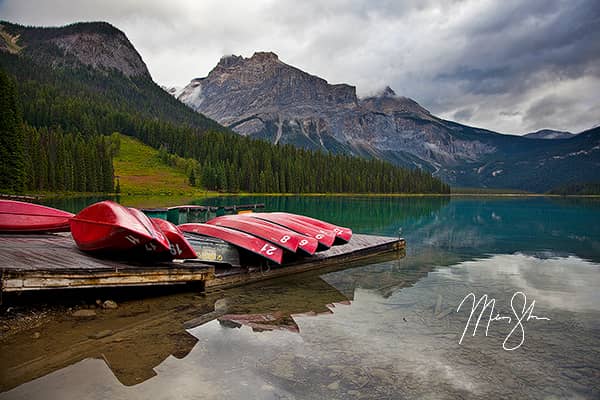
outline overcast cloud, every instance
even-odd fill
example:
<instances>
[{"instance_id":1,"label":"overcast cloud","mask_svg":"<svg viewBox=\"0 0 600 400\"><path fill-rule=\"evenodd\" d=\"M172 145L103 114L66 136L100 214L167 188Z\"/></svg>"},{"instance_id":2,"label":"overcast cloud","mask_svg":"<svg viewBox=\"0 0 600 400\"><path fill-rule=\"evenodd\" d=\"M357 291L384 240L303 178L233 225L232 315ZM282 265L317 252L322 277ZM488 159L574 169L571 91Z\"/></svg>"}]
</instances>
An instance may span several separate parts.
<instances>
[{"instance_id":1,"label":"overcast cloud","mask_svg":"<svg viewBox=\"0 0 600 400\"><path fill-rule=\"evenodd\" d=\"M389 85L400 95L413 98L436 115L463 123L506 133L520 134L544 128L578 132L600 124L600 0L531 0L511 1L456 0L270 1L223 1L105 0L101 1L33 0L0 0L0 18L28 25L56 26L79 21L105 20L124 31L142 56L156 82L168 86L184 86L191 78L205 76L225 53L250 57L254 51L275 51L281 60L334 83L348 83L356 86L359 96L371 94Z\"/></svg>"}]
</instances>

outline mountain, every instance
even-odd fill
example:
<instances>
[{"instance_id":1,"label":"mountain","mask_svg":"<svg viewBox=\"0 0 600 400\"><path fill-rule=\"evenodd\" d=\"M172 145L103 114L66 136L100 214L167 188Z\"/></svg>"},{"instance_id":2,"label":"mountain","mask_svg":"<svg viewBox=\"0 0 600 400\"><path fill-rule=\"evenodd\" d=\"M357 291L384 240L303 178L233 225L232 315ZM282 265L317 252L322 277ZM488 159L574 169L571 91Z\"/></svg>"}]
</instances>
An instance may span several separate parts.
<instances>
[{"instance_id":1,"label":"mountain","mask_svg":"<svg viewBox=\"0 0 600 400\"><path fill-rule=\"evenodd\" d=\"M325 80L282 62L275 53L259 51L249 58L234 55L223 57L206 77L194 79L178 93L178 99L192 108L245 136L266 140L276 144L291 144L304 148L383 159L398 165L426 169L453 186L512 188L544 192L559 183L573 180L590 181L600 162L600 135L593 133L585 139L576 140L565 146L555 141L539 140L501 134L444 120L435 116L412 99L396 95L390 87L375 96L358 99L355 87L345 84L330 84Z\"/></svg>"},{"instance_id":2,"label":"mountain","mask_svg":"<svg viewBox=\"0 0 600 400\"><path fill-rule=\"evenodd\" d=\"M522 136L531 139L569 139L575 136L573 133L565 131L559 131L548 129L545 129L534 132L528 133Z\"/></svg>"},{"instance_id":3,"label":"mountain","mask_svg":"<svg viewBox=\"0 0 600 400\"><path fill-rule=\"evenodd\" d=\"M114 150L108 136L118 132L135 138L159 151L163 160L188 174L189 182L211 190L228 191L304 193L309 192L376 192L449 193L449 187L427 172L404 169L381 161L347 157L338 157L320 152L307 152L291 146L280 146L240 136L211 119L186 107L153 81L140 55L121 30L105 22L78 23L62 27L36 28L0 21L0 70L2 87L10 88L10 96L5 96L8 103L21 105L6 113L7 120L16 121L11 115L22 110L24 124L15 124L15 143L25 139L28 148L24 152L26 182L18 185L28 190L98 190L93 173L101 170L96 164L96 153L111 159ZM12 144L0 140L1 154L9 154ZM112 186L112 163L110 168L105 168L108 186ZM8 165L13 157L0 157L0 166ZM83 169L90 174L79 177Z\"/></svg>"},{"instance_id":4,"label":"mountain","mask_svg":"<svg viewBox=\"0 0 600 400\"><path fill-rule=\"evenodd\" d=\"M123 32L106 22L80 23L73 24L63 27L51 28L23 27L3 21L0 25L0 29L6 39L0 45L14 53L21 53L25 55L35 55L36 59L46 62L53 67L76 67L80 64L108 72L115 70L128 77L150 77L148 70L141 57Z\"/></svg>"}]
</instances>

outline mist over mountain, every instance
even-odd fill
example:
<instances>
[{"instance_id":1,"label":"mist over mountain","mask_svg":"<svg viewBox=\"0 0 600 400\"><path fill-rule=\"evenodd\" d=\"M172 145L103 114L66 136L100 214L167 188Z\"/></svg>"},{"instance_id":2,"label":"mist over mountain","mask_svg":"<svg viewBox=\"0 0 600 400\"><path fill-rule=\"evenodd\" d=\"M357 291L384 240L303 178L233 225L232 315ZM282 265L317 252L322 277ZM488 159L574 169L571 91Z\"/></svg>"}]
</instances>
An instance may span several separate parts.
<instances>
[{"instance_id":1,"label":"mist over mountain","mask_svg":"<svg viewBox=\"0 0 600 400\"><path fill-rule=\"evenodd\" d=\"M283 62L273 52L258 52L248 58L234 55L223 57L206 77L193 79L185 88L172 93L188 106L245 136L266 140L276 144L292 144L301 148L383 159L402 166L425 169L454 186L466 186L521 189L537 191L545 191L567 180L587 181L594 178L591 171L600 165L600 139L596 129L566 145L555 141L506 135L438 118L412 99L397 95L390 86L375 96L359 99L355 87L347 84L330 84L326 81Z\"/></svg>"},{"instance_id":2,"label":"mist over mountain","mask_svg":"<svg viewBox=\"0 0 600 400\"><path fill-rule=\"evenodd\" d=\"M527 138L534 139L569 139L575 136L572 132L560 131L548 129L544 129L535 132L531 132L524 135L523 136Z\"/></svg>"}]
</instances>

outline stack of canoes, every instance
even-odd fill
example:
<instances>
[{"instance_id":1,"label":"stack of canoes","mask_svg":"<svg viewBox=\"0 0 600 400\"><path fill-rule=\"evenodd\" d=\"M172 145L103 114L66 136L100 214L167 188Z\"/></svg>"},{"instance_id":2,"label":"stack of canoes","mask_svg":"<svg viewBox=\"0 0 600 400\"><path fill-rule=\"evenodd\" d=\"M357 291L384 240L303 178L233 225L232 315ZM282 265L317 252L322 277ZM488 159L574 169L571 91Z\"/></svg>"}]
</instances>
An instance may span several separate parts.
<instances>
[{"instance_id":1,"label":"stack of canoes","mask_svg":"<svg viewBox=\"0 0 600 400\"><path fill-rule=\"evenodd\" d=\"M316 252L328 249L332 246L347 243L352 236L352 230L316 219L300 215L280 212L268 213L252 213L222 216L210 220L206 223L188 223L177 226L166 220L148 217L138 209L125 207L111 201L104 201L91 205L75 215L47 207L14 201L0 201L0 231L17 232L70 231L77 246L83 251L99 254L118 254L126 258L144 258L158 261L176 259L196 259L197 255L193 245L204 238L208 241L218 239L246 252L252 253L281 265L287 255L296 254L300 256L312 255ZM185 236L194 238L188 241Z\"/></svg>"},{"instance_id":2,"label":"stack of canoes","mask_svg":"<svg viewBox=\"0 0 600 400\"><path fill-rule=\"evenodd\" d=\"M30 203L10 200L0 200L0 232L25 233L54 232L62 232L69 231L69 220L74 214L52 208Z\"/></svg>"}]
</instances>

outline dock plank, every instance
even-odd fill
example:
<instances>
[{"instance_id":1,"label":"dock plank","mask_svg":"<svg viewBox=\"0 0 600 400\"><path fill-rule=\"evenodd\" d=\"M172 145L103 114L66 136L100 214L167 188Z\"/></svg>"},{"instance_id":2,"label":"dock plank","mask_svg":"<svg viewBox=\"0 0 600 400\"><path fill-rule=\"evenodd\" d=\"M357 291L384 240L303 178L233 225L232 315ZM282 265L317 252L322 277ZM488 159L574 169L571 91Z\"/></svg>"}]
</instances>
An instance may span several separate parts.
<instances>
[{"instance_id":1,"label":"dock plank","mask_svg":"<svg viewBox=\"0 0 600 400\"><path fill-rule=\"evenodd\" d=\"M309 257L293 258L286 261L285 266L266 265L243 268L221 268L194 261L178 262L166 262L148 265L97 258L79 250L68 233L38 235L16 235L0 234L0 287L2 292L10 292L51 289L177 284L192 282L200 282L208 289L225 288L327 267L341 263L359 260L405 249L405 241L400 238L355 234L348 244L333 247Z\"/></svg>"},{"instance_id":2,"label":"dock plank","mask_svg":"<svg viewBox=\"0 0 600 400\"><path fill-rule=\"evenodd\" d=\"M93 257L79 250L68 233L66 234L22 235L0 235L0 280L2 292L9 292L51 289L154 285L177 284L192 282L203 282L214 277L214 267L199 262L165 262L148 265L131 263Z\"/></svg>"},{"instance_id":3,"label":"dock plank","mask_svg":"<svg viewBox=\"0 0 600 400\"><path fill-rule=\"evenodd\" d=\"M402 252L405 248L405 240L401 238L359 234L354 234L349 243L331 248L325 251L316 253L312 256L303 258L289 262L282 266L258 267L247 269L233 269L222 270L216 269L214 279L206 282L206 290L238 286L254 282L328 267L336 264L370 258L392 252Z\"/></svg>"}]
</instances>

